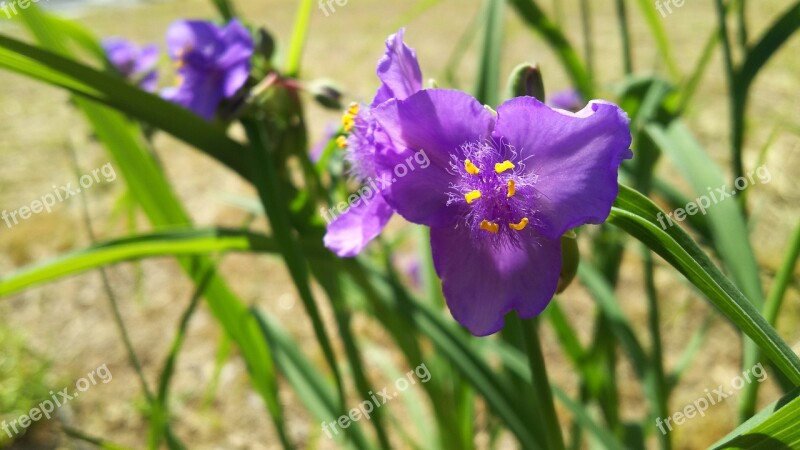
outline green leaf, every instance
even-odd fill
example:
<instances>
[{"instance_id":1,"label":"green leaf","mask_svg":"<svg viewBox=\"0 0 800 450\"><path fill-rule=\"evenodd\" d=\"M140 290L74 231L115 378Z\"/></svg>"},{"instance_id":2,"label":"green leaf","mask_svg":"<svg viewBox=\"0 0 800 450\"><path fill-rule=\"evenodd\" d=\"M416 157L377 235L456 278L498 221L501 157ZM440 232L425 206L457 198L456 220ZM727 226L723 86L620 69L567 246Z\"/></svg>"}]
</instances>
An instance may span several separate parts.
<instances>
[{"instance_id":1,"label":"green leaf","mask_svg":"<svg viewBox=\"0 0 800 450\"><path fill-rule=\"evenodd\" d=\"M747 90L754 80L758 73L766 64L769 60L780 48L800 27L800 1L798 1L777 19L768 30L748 52L746 58L738 72L737 83L740 89Z\"/></svg>"},{"instance_id":2,"label":"green leaf","mask_svg":"<svg viewBox=\"0 0 800 450\"><path fill-rule=\"evenodd\" d=\"M475 93L476 99L482 103L493 107L499 104L500 74L500 66L502 53L503 35L503 14L505 7L505 0L486 0L484 4L485 20L480 63L478 67L477 85Z\"/></svg>"},{"instance_id":3,"label":"green leaf","mask_svg":"<svg viewBox=\"0 0 800 450\"><path fill-rule=\"evenodd\" d=\"M621 228L644 243L679 271L709 299L721 312L758 345L779 369L797 385L800 385L800 359L752 304L736 287L730 280L726 278L710 259L681 227L670 227L664 231L656 219L663 212L647 198L625 186L620 186L620 193L612 209L608 222Z\"/></svg>"},{"instance_id":4,"label":"green leaf","mask_svg":"<svg viewBox=\"0 0 800 450\"><path fill-rule=\"evenodd\" d=\"M797 425L800 420L800 388L796 390L767 407L730 433L724 438L710 447L715 450L729 449L764 450L788 450L800 447L800 429Z\"/></svg>"},{"instance_id":5,"label":"green leaf","mask_svg":"<svg viewBox=\"0 0 800 450\"><path fill-rule=\"evenodd\" d=\"M757 262L748 238L749 234L745 219L737 203L733 197L718 200L717 188L724 188L727 194L734 192L733 187L726 186L725 179L720 169L697 142L682 121L676 119L666 129L656 125L649 125L646 129L648 134L692 186L697 203L707 200L709 204L705 213L715 245L715 249L737 285L756 307L761 307L763 303L763 294ZM672 228L681 226L676 221Z\"/></svg>"},{"instance_id":6,"label":"green leaf","mask_svg":"<svg viewBox=\"0 0 800 450\"><path fill-rule=\"evenodd\" d=\"M211 229L211 230L178 229L171 231L167 230L155 233L129 237L109 241L25 268L0 278L0 297L5 297L36 285L53 282L63 278L113 264L153 257L203 255L213 253L239 251L277 252L277 246L273 239L267 236L242 230Z\"/></svg>"},{"instance_id":7,"label":"green leaf","mask_svg":"<svg viewBox=\"0 0 800 450\"><path fill-rule=\"evenodd\" d=\"M325 423L334 423L342 413L339 402L336 388L329 383L314 364L302 353L297 344L276 321L265 314L257 308L253 308L252 313L259 323L262 333L272 349L275 364L284 375L288 383L292 385L297 396L315 418ZM345 430L340 429L334 434L333 430L329 431L332 438L352 440L358 448L367 449L372 448L362 431L358 422L352 422L351 426Z\"/></svg>"}]
</instances>

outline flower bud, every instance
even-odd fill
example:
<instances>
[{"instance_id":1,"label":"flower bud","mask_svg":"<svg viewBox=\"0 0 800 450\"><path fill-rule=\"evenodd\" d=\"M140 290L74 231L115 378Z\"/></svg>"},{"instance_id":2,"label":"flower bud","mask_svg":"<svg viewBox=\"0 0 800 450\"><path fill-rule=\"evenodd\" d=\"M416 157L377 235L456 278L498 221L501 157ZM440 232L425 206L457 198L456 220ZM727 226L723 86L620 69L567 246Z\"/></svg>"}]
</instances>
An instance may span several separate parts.
<instances>
[{"instance_id":1,"label":"flower bud","mask_svg":"<svg viewBox=\"0 0 800 450\"><path fill-rule=\"evenodd\" d=\"M342 92L331 80L323 79L313 81L309 84L307 89L318 103L327 109L338 110L343 109L342 103Z\"/></svg>"},{"instance_id":2,"label":"flower bud","mask_svg":"<svg viewBox=\"0 0 800 450\"><path fill-rule=\"evenodd\" d=\"M513 71L508 81L508 94L510 98L525 96L533 97L544 103L545 101L545 92L541 72L538 65L532 65L528 63L519 64Z\"/></svg>"},{"instance_id":3,"label":"flower bud","mask_svg":"<svg viewBox=\"0 0 800 450\"><path fill-rule=\"evenodd\" d=\"M562 265L557 287L556 293L559 294L565 290L572 282L577 272L580 259L580 255L574 231L570 230L561 239Z\"/></svg>"}]
</instances>

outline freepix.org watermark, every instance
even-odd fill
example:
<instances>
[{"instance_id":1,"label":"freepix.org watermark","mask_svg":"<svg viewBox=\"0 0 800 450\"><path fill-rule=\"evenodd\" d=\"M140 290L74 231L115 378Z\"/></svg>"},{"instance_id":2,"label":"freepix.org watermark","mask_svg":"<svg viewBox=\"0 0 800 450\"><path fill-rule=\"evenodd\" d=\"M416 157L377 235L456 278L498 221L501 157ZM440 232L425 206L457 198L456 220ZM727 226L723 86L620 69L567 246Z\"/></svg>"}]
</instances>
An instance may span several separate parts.
<instances>
[{"instance_id":1,"label":"freepix.org watermark","mask_svg":"<svg viewBox=\"0 0 800 450\"><path fill-rule=\"evenodd\" d=\"M89 373L75 382L75 390L71 394L68 387L58 392L50 391L51 399L47 399L31 409L29 412L10 422L4 421L0 424L0 428L11 438L23 432L30 426L44 417L49 420L56 409L62 407L99 382L106 384L112 380L113 376L105 363Z\"/></svg>"},{"instance_id":2,"label":"freepix.org watermark","mask_svg":"<svg viewBox=\"0 0 800 450\"><path fill-rule=\"evenodd\" d=\"M659 0L655 2L655 7L663 17L673 13L672 6L676 8L680 8L685 5L686 0L665 0L663 1Z\"/></svg>"},{"instance_id":3,"label":"freepix.org watermark","mask_svg":"<svg viewBox=\"0 0 800 450\"><path fill-rule=\"evenodd\" d=\"M350 410L347 415L343 415L331 423L322 422L321 426L328 438L332 438L340 433L336 425L343 430L349 428L353 422L359 421L363 418L370 420L372 412L397 397L411 386L416 384L417 379L423 383L427 383L431 378L431 374L424 363L407 373L405 377L397 379L394 384L395 391L389 392L392 387L386 387L377 393L369 392L369 399L362 401L359 406Z\"/></svg>"},{"instance_id":4,"label":"freepix.org watermark","mask_svg":"<svg viewBox=\"0 0 800 450\"><path fill-rule=\"evenodd\" d=\"M35 200L28 206L24 206L16 210L11 211L3 210L0 214L0 218L5 224L7 228L11 228L22 221L30 219L34 215L45 212L50 213L57 202L60 203L85 191L102 182L109 183L115 181L117 176L111 163L107 163L101 167L95 169L79 178L78 185L74 187L72 183L68 183L59 187L52 185L53 191L44 195L39 199Z\"/></svg>"},{"instance_id":5,"label":"freepix.org watermark","mask_svg":"<svg viewBox=\"0 0 800 450\"><path fill-rule=\"evenodd\" d=\"M401 163L394 167L393 173L395 177L391 178L386 177L379 179L371 178L365 181L361 189L347 198L347 202L343 201L328 209L322 207L319 211L328 224L338 216L346 212L352 207L357 206L360 202L369 203L378 195L380 195L380 191L390 186L400 178L404 177L418 168L425 169L429 167L431 162L424 150L419 150L412 156L407 157L404 163Z\"/></svg>"},{"instance_id":6,"label":"freepix.org watermark","mask_svg":"<svg viewBox=\"0 0 800 450\"><path fill-rule=\"evenodd\" d=\"M673 219L682 222L689 216L692 216L700 212L705 215L710 207L735 196L739 192L744 190L750 185L756 184L755 175L760 183L765 184L770 182L772 178L770 173L766 166L763 165L754 170L749 171L747 176L738 177L734 183L735 190L730 190L724 185L716 189L708 188L708 195L703 195L690 202L683 208L679 208L666 214L659 212L656 217L663 230L675 224Z\"/></svg>"},{"instance_id":7,"label":"freepix.org watermark","mask_svg":"<svg viewBox=\"0 0 800 450\"><path fill-rule=\"evenodd\" d=\"M6 1L0 1L0 8L5 14L8 19L11 19L19 13L17 10L17 6L22 10L29 8L33 4L37 3L42 0L12 0L6 4Z\"/></svg>"},{"instance_id":8,"label":"freepix.org watermark","mask_svg":"<svg viewBox=\"0 0 800 450\"><path fill-rule=\"evenodd\" d=\"M331 14L336 12L334 5L335 4L341 7L346 6L349 0L319 0L319 5L318 3L319 8L325 15L327 18Z\"/></svg>"},{"instance_id":9,"label":"freepix.org watermark","mask_svg":"<svg viewBox=\"0 0 800 450\"><path fill-rule=\"evenodd\" d=\"M732 379L729 384L732 389L726 389L725 385L720 385L714 390L705 389L705 395L698 398L690 404L688 404L680 411L674 413L665 419L658 417L656 420L656 425L665 436L669 431L673 431L673 425L679 426L698 415L704 417L709 407L723 402L735 392L740 390L746 385L755 381L760 383L767 379L768 375L761 363L759 363L750 369L745 370L742 374Z\"/></svg>"}]
</instances>

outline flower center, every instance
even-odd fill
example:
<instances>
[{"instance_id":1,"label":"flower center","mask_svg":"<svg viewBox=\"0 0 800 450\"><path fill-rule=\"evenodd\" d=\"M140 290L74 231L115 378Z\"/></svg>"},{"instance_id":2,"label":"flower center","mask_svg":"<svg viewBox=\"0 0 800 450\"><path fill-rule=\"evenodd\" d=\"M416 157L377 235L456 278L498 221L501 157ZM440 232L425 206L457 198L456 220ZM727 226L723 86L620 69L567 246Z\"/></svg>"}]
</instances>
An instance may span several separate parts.
<instances>
[{"instance_id":1,"label":"flower center","mask_svg":"<svg viewBox=\"0 0 800 450\"><path fill-rule=\"evenodd\" d=\"M461 146L463 159L452 154L450 164L450 172L457 176L457 181L450 185L448 204L459 204L463 213L463 220L476 237L486 236L510 237L515 240L522 231L526 229L534 216L534 201L537 195L534 185L537 177L525 171L525 162L520 160L517 152L513 147L506 145L497 146L490 142L471 142Z\"/></svg>"}]
</instances>

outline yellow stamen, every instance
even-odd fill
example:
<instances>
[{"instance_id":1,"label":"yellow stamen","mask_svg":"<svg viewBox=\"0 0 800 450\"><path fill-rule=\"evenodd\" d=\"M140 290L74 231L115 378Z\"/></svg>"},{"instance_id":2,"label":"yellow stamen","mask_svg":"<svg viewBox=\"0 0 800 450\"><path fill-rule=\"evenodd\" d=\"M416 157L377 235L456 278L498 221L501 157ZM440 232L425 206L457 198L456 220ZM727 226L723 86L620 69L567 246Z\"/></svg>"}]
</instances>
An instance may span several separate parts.
<instances>
[{"instance_id":1,"label":"yellow stamen","mask_svg":"<svg viewBox=\"0 0 800 450\"><path fill-rule=\"evenodd\" d=\"M348 109L342 117L342 124L346 132L350 132L355 125L355 117L359 111L359 105L356 103L351 103Z\"/></svg>"},{"instance_id":2,"label":"yellow stamen","mask_svg":"<svg viewBox=\"0 0 800 450\"><path fill-rule=\"evenodd\" d=\"M499 229L499 225L495 223L490 222L486 220L483 220L480 224L480 229L493 233L498 233Z\"/></svg>"},{"instance_id":3,"label":"yellow stamen","mask_svg":"<svg viewBox=\"0 0 800 450\"><path fill-rule=\"evenodd\" d=\"M513 169L515 168L514 164L509 161L510 160L505 160L504 162L495 164L495 172L499 174L505 172L506 170Z\"/></svg>"},{"instance_id":4,"label":"yellow stamen","mask_svg":"<svg viewBox=\"0 0 800 450\"><path fill-rule=\"evenodd\" d=\"M480 171L478 167L473 164L468 158L466 161L465 159L465 170L470 174L475 175L479 174Z\"/></svg>"},{"instance_id":5,"label":"yellow stamen","mask_svg":"<svg viewBox=\"0 0 800 450\"><path fill-rule=\"evenodd\" d=\"M474 201L480 198L481 198L481 192L477 190L474 190L470 192L466 194L465 193L465 198L468 204L472 204L473 202Z\"/></svg>"},{"instance_id":6,"label":"yellow stamen","mask_svg":"<svg viewBox=\"0 0 800 450\"><path fill-rule=\"evenodd\" d=\"M529 221L530 220L526 217L525 217L518 223L517 224L509 223L509 227L517 231L521 231L528 225Z\"/></svg>"},{"instance_id":7,"label":"yellow stamen","mask_svg":"<svg viewBox=\"0 0 800 450\"><path fill-rule=\"evenodd\" d=\"M355 102L350 104L348 109L347 112L349 115L353 116L357 115L359 111L359 107L358 103L355 103Z\"/></svg>"},{"instance_id":8,"label":"yellow stamen","mask_svg":"<svg viewBox=\"0 0 800 450\"><path fill-rule=\"evenodd\" d=\"M346 132L350 132L354 126L355 124L353 117L348 114L345 114L342 118L342 122L344 129Z\"/></svg>"},{"instance_id":9,"label":"yellow stamen","mask_svg":"<svg viewBox=\"0 0 800 450\"><path fill-rule=\"evenodd\" d=\"M509 180L507 184L508 187L507 198L510 198L515 195L515 183L513 180Z\"/></svg>"},{"instance_id":10,"label":"yellow stamen","mask_svg":"<svg viewBox=\"0 0 800 450\"><path fill-rule=\"evenodd\" d=\"M176 53L176 59L174 63L176 69L180 69L185 66L185 61L183 58L186 53L191 50L191 46L187 48L182 48L177 50Z\"/></svg>"},{"instance_id":11,"label":"yellow stamen","mask_svg":"<svg viewBox=\"0 0 800 450\"><path fill-rule=\"evenodd\" d=\"M339 148L343 148L341 149L347 148L348 144L347 143L347 138L344 136L339 136L336 141Z\"/></svg>"}]
</instances>

